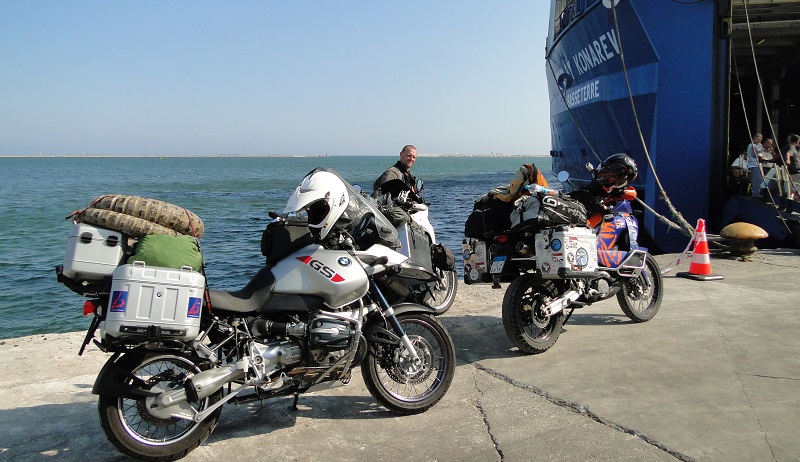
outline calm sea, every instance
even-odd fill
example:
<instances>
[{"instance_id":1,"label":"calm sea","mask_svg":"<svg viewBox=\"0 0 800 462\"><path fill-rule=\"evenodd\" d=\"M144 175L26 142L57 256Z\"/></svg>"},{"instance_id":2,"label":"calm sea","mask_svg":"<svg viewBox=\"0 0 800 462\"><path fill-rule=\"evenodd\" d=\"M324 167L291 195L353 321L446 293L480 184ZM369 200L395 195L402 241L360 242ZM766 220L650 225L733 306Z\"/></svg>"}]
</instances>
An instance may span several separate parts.
<instances>
[{"instance_id":1,"label":"calm sea","mask_svg":"<svg viewBox=\"0 0 800 462\"><path fill-rule=\"evenodd\" d=\"M220 158L184 158L0 158L0 315L0 338L10 338L35 334L71 332L86 329L90 319L82 316L83 298L56 282L54 267L63 263L70 222L64 219L73 211L85 208L93 198L103 194L126 194L158 199L184 207L199 215L205 224L205 233L201 240L210 288L234 291L242 287L263 263L260 247L261 234L268 221L268 211L282 211L288 197L304 175L315 167L333 168L349 181L371 190L373 180L397 159L390 157ZM425 198L431 205L430 217L439 240L459 255L464 223L471 209L473 200L495 186L507 183L520 164L534 162L546 173L551 170L549 157L419 157L413 169L414 174L425 181Z\"/></svg>"}]
</instances>

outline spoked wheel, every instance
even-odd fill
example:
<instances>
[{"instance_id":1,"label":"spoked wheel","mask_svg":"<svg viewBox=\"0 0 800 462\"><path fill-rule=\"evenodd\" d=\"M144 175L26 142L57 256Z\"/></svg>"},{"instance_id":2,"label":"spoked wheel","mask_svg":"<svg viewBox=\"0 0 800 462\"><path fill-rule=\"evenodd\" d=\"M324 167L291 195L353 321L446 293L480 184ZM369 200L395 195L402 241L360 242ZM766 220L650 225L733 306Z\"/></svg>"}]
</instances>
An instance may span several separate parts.
<instances>
[{"instance_id":1,"label":"spoked wheel","mask_svg":"<svg viewBox=\"0 0 800 462\"><path fill-rule=\"evenodd\" d=\"M396 316L412 344L419 358L416 362L403 345L391 345L375 344L370 356L362 363L362 374L364 381L372 396L392 412L408 415L424 412L441 399L448 389L454 376L455 360L454 347L449 334L436 318L425 314L414 313Z\"/></svg>"},{"instance_id":2,"label":"spoked wheel","mask_svg":"<svg viewBox=\"0 0 800 462\"><path fill-rule=\"evenodd\" d=\"M653 318L659 310L663 295L663 282L659 265L652 255L647 254L644 268L638 278L633 278L626 282L617 294L618 301L624 313L634 322L646 322Z\"/></svg>"},{"instance_id":3,"label":"spoked wheel","mask_svg":"<svg viewBox=\"0 0 800 462\"><path fill-rule=\"evenodd\" d=\"M508 337L522 352L534 354L544 352L553 346L560 334L563 323L563 318L561 312L553 316L545 316L541 309L558 296L558 291L552 282L544 280L533 274L523 274L510 283L503 300L502 311L503 324Z\"/></svg>"},{"instance_id":4,"label":"spoked wheel","mask_svg":"<svg viewBox=\"0 0 800 462\"><path fill-rule=\"evenodd\" d=\"M98 405L102 427L109 441L123 453L136 459L152 461L169 461L181 458L206 440L214 428L221 412L221 408L214 412L205 420L199 423L189 420L161 415L148 404L153 399L142 396L134 398L101 396ZM195 363L184 357L172 355L165 355L148 358L125 365L125 357L120 361L121 365L129 369L130 373L118 387L129 386L151 392L164 392L182 388L185 379L201 371ZM198 403L185 403L185 407L190 406L196 410L201 411L219 400L222 393L216 393Z\"/></svg>"},{"instance_id":5,"label":"spoked wheel","mask_svg":"<svg viewBox=\"0 0 800 462\"><path fill-rule=\"evenodd\" d=\"M447 311L452 305L456 298L458 277L455 270L446 271L436 268L436 272L441 280L429 284L430 292L425 299L426 305L435 310L435 315L440 315Z\"/></svg>"}]
</instances>

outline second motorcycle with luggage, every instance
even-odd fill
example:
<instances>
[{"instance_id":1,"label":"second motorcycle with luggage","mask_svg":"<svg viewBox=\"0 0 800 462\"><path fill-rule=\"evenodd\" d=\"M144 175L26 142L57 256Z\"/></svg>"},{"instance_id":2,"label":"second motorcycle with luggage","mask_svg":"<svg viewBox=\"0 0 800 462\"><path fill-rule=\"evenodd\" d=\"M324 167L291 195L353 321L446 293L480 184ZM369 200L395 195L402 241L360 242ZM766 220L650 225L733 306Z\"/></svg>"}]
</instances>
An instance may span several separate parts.
<instances>
[{"instance_id":1,"label":"second motorcycle with luggage","mask_svg":"<svg viewBox=\"0 0 800 462\"><path fill-rule=\"evenodd\" d=\"M554 345L573 310L616 296L622 310L633 322L644 322L653 318L659 309L663 295L662 277L658 263L649 252L638 244L638 223L630 203L636 196L636 190L629 184L637 175L636 165L627 155L619 154L607 158L596 170L590 163L586 166L594 173L590 187L565 193L535 184L526 185L530 193L519 198L510 209L510 226L505 231L477 234L467 229L462 251L465 264L465 283L491 282L497 287L503 282L510 282L504 295L502 307L503 325L510 340L522 351L528 353L542 353ZM565 171L558 177L563 184L570 185ZM495 208L503 208L503 204L494 204Z\"/></svg>"}]
</instances>

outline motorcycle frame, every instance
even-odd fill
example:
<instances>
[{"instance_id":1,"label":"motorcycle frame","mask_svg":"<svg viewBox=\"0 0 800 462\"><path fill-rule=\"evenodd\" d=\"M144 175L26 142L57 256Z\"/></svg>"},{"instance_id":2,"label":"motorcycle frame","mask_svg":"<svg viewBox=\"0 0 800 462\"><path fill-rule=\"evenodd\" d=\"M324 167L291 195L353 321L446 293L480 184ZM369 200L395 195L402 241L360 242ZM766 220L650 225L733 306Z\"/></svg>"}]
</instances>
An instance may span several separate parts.
<instances>
[{"instance_id":1,"label":"motorcycle frame","mask_svg":"<svg viewBox=\"0 0 800 462\"><path fill-rule=\"evenodd\" d=\"M563 310L585 306L585 302L578 301L578 297L583 290L575 286L581 281L604 279L610 284L608 291L600 296L594 294L592 302L608 299L615 295L629 279L644 275L644 282L648 287L653 283L644 271L646 265L647 249L638 245L638 223L628 200L623 199L618 201L605 215L595 230L597 237L598 269L590 272L570 271L563 268L558 272L559 278L548 280L556 285L563 295L544 310L551 316ZM514 234L506 234L506 240L494 256L505 256L506 260L500 273L491 273L494 288L500 287L501 280L508 279L512 280L523 274L531 273L538 274L536 255L520 256L535 250L534 238L537 228L532 227L520 230L521 238L514 238ZM620 242L625 235L628 250L613 250ZM610 261L611 265L602 265Z\"/></svg>"},{"instance_id":2,"label":"motorcycle frame","mask_svg":"<svg viewBox=\"0 0 800 462\"><path fill-rule=\"evenodd\" d=\"M334 386L336 380L345 380L354 366L353 361L358 353L365 321L370 325L376 325L378 317L383 318L391 327L397 337L397 342L370 335L370 341L391 344L401 343L414 360L419 360L414 348L397 319L397 315L416 312L434 315L436 310L420 305L405 303L391 306L381 292L375 280L375 275L391 270L378 260L375 265L365 267L369 280L369 293L360 299L358 309L351 311L351 315L322 310L316 317L330 318L351 323L354 330L352 344L346 353L332 365L320 369L309 386L284 389L283 384L288 377L284 371L273 378L250 374L250 352L243 344L248 344L256 339L247 327L247 320L240 316L225 324L231 333L216 345L204 344L212 327L223 322L216 317L203 321L204 334L191 342L191 347L178 341L169 341L174 347L163 347L163 343L153 344L144 340L133 346L119 346L101 370L91 392L98 395L139 398L143 395L147 396L148 404L161 417L173 417L200 422L229 401L245 402L265 398L264 392L276 391L273 396L302 393ZM134 386L120 385L128 372L115 364L123 354L136 354L141 355L163 353L185 353L191 350L199 357L217 365L217 367L204 370L190 378L182 388L152 396ZM182 404L188 401L196 402L214 394L227 384L240 383L215 404L201 411ZM90 329L92 335L102 317L97 312ZM257 389L249 396L239 396L242 391L252 386ZM104 351L111 351L101 343L94 341ZM315 366L304 366L307 371L317 370ZM235 356L225 355L226 348ZM370 347L365 347L365 354L370 354ZM370 317L370 312L374 312L374 322ZM323 382L332 382L326 387Z\"/></svg>"}]
</instances>

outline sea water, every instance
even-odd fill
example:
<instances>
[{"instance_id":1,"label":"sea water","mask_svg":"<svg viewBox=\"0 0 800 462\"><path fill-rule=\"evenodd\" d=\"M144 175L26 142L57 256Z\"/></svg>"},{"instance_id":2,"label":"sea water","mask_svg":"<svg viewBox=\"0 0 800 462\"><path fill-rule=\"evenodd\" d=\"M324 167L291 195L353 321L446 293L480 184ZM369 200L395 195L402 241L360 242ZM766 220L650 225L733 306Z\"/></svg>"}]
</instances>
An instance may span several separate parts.
<instances>
[{"instance_id":1,"label":"sea water","mask_svg":"<svg viewBox=\"0 0 800 462\"><path fill-rule=\"evenodd\" d=\"M70 222L67 218L73 211L84 209L96 197L105 194L121 194L148 197L181 206L197 214L204 221L205 233L200 241L206 263L209 287L220 290L239 290L265 262L260 250L261 235L269 219L268 211L282 212L288 198L303 176L316 167L333 168L349 181L371 192L373 180L398 159L394 157L354 157L164 157L0 158L0 338L10 338L34 334L70 332L85 329L91 319L82 315L83 298L56 282L54 267L63 263ZM430 218L438 240L459 256L465 221L475 199L497 185L506 184L521 164L534 162L552 182L550 157L433 157L421 156L411 171L425 182L424 198L430 203Z\"/></svg>"}]
</instances>

